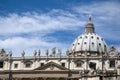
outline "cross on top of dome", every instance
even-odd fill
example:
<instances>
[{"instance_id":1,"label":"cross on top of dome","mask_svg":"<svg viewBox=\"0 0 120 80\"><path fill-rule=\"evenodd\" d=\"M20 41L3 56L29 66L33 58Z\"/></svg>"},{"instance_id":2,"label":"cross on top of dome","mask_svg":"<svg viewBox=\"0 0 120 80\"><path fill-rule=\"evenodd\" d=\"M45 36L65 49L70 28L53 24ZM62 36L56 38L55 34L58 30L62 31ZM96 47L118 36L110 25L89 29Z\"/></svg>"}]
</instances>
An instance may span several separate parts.
<instances>
[{"instance_id":1,"label":"cross on top of dome","mask_svg":"<svg viewBox=\"0 0 120 80\"><path fill-rule=\"evenodd\" d=\"M91 15L89 15L89 21L91 21Z\"/></svg>"}]
</instances>

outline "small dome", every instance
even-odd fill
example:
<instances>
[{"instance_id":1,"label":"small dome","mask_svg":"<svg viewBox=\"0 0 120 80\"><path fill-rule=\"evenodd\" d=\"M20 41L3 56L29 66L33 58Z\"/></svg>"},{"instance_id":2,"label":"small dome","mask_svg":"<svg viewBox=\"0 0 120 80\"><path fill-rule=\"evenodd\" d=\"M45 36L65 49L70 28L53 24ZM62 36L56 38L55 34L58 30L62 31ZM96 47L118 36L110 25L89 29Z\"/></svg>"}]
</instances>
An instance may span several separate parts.
<instances>
[{"instance_id":1,"label":"small dome","mask_svg":"<svg viewBox=\"0 0 120 80\"><path fill-rule=\"evenodd\" d=\"M104 38L102 38L97 34L94 32L94 25L91 21L91 17L90 17L85 29L85 33L77 37L72 44L69 50L76 53L77 52L82 52L86 51L89 52L102 53L106 53L107 49L107 46L104 40L102 39Z\"/></svg>"}]
</instances>

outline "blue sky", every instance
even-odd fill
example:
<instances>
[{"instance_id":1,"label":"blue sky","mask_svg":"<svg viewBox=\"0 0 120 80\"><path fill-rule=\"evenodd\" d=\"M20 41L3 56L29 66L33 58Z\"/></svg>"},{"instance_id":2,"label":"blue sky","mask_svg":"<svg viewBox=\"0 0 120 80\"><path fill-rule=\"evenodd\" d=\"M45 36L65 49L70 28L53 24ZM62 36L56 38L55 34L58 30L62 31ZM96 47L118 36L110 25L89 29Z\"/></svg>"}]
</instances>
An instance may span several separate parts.
<instances>
[{"instance_id":1,"label":"blue sky","mask_svg":"<svg viewBox=\"0 0 120 80\"><path fill-rule=\"evenodd\" d=\"M45 49L49 49L50 54L52 48L56 47L56 49L61 49L65 54L66 49L68 49L75 38L84 32L85 24L87 23L89 14L90 15L92 15L92 19L95 26L95 30L97 34L104 38L104 39L108 45L109 46L114 45L120 52L120 36L119 38L120 30L120 21L119 23L120 17L120 1L118 0L68 0L0 0L0 48L4 48L7 52L8 53L11 49L13 53L13 56L20 56L22 51L25 50L26 54L26 56L31 56L33 55L33 51L36 50L40 49L43 56L45 53Z\"/></svg>"}]
</instances>

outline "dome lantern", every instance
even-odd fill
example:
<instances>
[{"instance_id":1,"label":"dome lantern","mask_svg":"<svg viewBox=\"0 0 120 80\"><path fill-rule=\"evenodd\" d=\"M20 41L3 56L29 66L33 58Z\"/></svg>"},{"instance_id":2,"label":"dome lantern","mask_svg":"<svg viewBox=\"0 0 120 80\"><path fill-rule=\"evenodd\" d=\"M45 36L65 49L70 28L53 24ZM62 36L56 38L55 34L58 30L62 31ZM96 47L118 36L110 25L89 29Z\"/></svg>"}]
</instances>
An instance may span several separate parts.
<instances>
[{"instance_id":1,"label":"dome lantern","mask_svg":"<svg viewBox=\"0 0 120 80\"><path fill-rule=\"evenodd\" d=\"M94 24L92 22L91 16L89 16L89 19L87 25L86 23L85 33L94 33Z\"/></svg>"}]
</instances>

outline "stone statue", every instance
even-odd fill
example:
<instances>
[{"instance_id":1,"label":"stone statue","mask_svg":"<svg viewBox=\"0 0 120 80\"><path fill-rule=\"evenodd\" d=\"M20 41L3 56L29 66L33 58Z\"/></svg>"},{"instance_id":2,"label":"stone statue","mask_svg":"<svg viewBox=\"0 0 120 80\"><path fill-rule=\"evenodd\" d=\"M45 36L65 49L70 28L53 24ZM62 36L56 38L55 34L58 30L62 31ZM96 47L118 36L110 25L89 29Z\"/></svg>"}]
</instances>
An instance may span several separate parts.
<instances>
[{"instance_id":1,"label":"stone statue","mask_svg":"<svg viewBox=\"0 0 120 80\"><path fill-rule=\"evenodd\" d=\"M11 62L12 55L12 51L9 51L9 62Z\"/></svg>"},{"instance_id":2,"label":"stone statue","mask_svg":"<svg viewBox=\"0 0 120 80\"><path fill-rule=\"evenodd\" d=\"M52 52L53 56L55 56L56 50L56 48L52 48Z\"/></svg>"},{"instance_id":3,"label":"stone statue","mask_svg":"<svg viewBox=\"0 0 120 80\"><path fill-rule=\"evenodd\" d=\"M69 55L69 49L67 49L66 54L68 57Z\"/></svg>"},{"instance_id":4,"label":"stone statue","mask_svg":"<svg viewBox=\"0 0 120 80\"><path fill-rule=\"evenodd\" d=\"M61 49L58 49L58 54L59 62L61 60L61 56L62 52Z\"/></svg>"},{"instance_id":5,"label":"stone statue","mask_svg":"<svg viewBox=\"0 0 120 80\"><path fill-rule=\"evenodd\" d=\"M4 49L1 49L0 52L1 54L5 54L6 53Z\"/></svg>"},{"instance_id":6,"label":"stone statue","mask_svg":"<svg viewBox=\"0 0 120 80\"><path fill-rule=\"evenodd\" d=\"M38 51L38 56L42 55L41 54L40 48Z\"/></svg>"},{"instance_id":7,"label":"stone statue","mask_svg":"<svg viewBox=\"0 0 120 80\"><path fill-rule=\"evenodd\" d=\"M25 51L23 50L22 54L21 52L23 58L25 55Z\"/></svg>"},{"instance_id":8,"label":"stone statue","mask_svg":"<svg viewBox=\"0 0 120 80\"><path fill-rule=\"evenodd\" d=\"M62 53L61 49L58 49L58 55L62 56L61 55Z\"/></svg>"},{"instance_id":9,"label":"stone statue","mask_svg":"<svg viewBox=\"0 0 120 80\"><path fill-rule=\"evenodd\" d=\"M49 53L48 49L47 48L46 53L47 58Z\"/></svg>"},{"instance_id":10,"label":"stone statue","mask_svg":"<svg viewBox=\"0 0 120 80\"><path fill-rule=\"evenodd\" d=\"M35 49L34 51L34 56L36 56L37 55L37 51Z\"/></svg>"},{"instance_id":11,"label":"stone statue","mask_svg":"<svg viewBox=\"0 0 120 80\"><path fill-rule=\"evenodd\" d=\"M9 57L12 57L12 51L9 51Z\"/></svg>"},{"instance_id":12,"label":"stone statue","mask_svg":"<svg viewBox=\"0 0 120 80\"><path fill-rule=\"evenodd\" d=\"M46 53L46 61L48 61L48 56L49 52L47 48Z\"/></svg>"}]
</instances>

